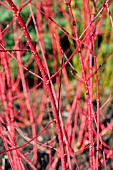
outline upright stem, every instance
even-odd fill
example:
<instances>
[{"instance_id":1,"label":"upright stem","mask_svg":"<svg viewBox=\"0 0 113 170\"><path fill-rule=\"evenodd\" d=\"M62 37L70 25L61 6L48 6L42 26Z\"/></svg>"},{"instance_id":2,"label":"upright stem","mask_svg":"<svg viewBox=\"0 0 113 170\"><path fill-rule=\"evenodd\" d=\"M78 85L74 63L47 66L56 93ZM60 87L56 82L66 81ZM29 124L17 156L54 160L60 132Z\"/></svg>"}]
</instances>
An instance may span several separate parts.
<instances>
[{"instance_id":1,"label":"upright stem","mask_svg":"<svg viewBox=\"0 0 113 170\"><path fill-rule=\"evenodd\" d=\"M27 43L28 43L30 48L32 51L34 57L41 73L45 87L45 89L46 89L49 96L49 97L51 104L54 116L56 120L56 127L59 141L61 154L61 158L62 170L66 170L66 164L64 156L64 148L63 137L61 128L60 124L59 117L57 110L57 108L55 104L55 102L51 88L49 81L44 68L35 48L30 37L23 21L17 8L14 3L10 0L7 0L7 1L11 7L12 10L20 25L24 35L26 37Z\"/></svg>"},{"instance_id":2,"label":"upright stem","mask_svg":"<svg viewBox=\"0 0 113 170\"><path fill-rule=\"evenodd\" d=\"M89 144L90 142L89 147L90 163L90 168L93 170L94 164L94 155L93 140L93 134L92 119L93 121L92 116L92 104L91 97L89 91L90 91L88 85L88 84L85 73L85 68L84 59L81 51L80 42L80 38L79 40L77 29L76 24L72 10L71 5L71 1L67 0L65 0L65 2L67 6L72 22L74 33L76 39L76 43L78 51L78 54L80 62L82 73L82 77L84 81L84 84L86 92L87 110L88 108L87 112L88 110L88 126L89 140Z\"/></svg>"}]
</instances>

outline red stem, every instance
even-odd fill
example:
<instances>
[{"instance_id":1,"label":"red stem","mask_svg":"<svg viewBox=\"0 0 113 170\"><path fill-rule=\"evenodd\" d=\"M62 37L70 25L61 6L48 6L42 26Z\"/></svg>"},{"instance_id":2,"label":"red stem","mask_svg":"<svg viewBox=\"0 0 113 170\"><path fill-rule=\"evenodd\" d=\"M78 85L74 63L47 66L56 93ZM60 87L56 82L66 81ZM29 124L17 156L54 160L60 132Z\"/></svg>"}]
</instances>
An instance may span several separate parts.
<instances>
[{"instance_id":1,"label":"red stem","mask_svg":"<svg viewBox=\"0 0 113 170\"><path fill-rule=\"evenodd\" d=\"M48 81L48 76L47 78L46 73L43 66L38 54L37 53L37 52L28 33L28 32L21 17L17 8L11 0L7 0L7 1L11 7L12 10L20 25L24 35L26 37L27 43L28 43L30 48L33 52L33 55L35 59L41 73L43 78L44 84L49 96L53 112L54 116L56 120L56 127L59 141L61 153L61 160L62 166L62 170L66 170L66 164L64 156L64 146L62 133L61 129L60 122L57 110L55 103L55 102L51 88L50 83Z\"/></svg>"}]
</instances>

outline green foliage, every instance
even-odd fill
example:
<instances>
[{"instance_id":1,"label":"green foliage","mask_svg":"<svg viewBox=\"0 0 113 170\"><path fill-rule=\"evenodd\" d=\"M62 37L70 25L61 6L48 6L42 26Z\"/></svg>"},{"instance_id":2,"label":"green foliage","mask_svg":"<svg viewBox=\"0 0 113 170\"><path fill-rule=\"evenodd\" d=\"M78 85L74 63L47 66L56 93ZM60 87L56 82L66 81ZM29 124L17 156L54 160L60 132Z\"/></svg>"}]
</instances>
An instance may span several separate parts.
<instances>
[{"instance_id":1,"label":"green foliage","mask_svg":"<svg viewBox=\"0 0 113 170\"><path fill-rule=\"evenodd\" d=\"M113 32L112 29L108 12L106 12L106 14L102 23L102 25L100 29L100 35L97 36L95 40L96 53L97 55L98 67L102 62L103 60L108 54L112 49ZM50 74L53 74L54 72L52 68L52 63L53 61L48 58L48 55L51 54L53 55L51 36L50 34L48 25L47 20L44 15L42 15L43 29L43 37L46 54L47 63L50 70ZM76 1L72 0L71 3L72 11L76 22L78 34L80 36L84 29L83 7L82 1ZM60 5L57 1L52 5L52 9L54 13L54 19L55 21L72 35L71 29L70 26L72 23L71 19L69 15L68 16L68 18L66 18L65 19L61 9L61 12L60 9ZM105 70L104 75L101 80L103 82L104 79L104 88L105 88L110 85L111 89L113 84L110 80L110 77L113 76L112 65L113 67L113 60L111 55L102 67ZM0 18L0 22L2 25L2 29L4 29L9 23L13 17L13 15L12 11L8 10L5 7L0 9ZM5 45L7 49L13 49L14 45L14 40L13 27L11 26L7 33L6 33L4 37ZM27 28L34 45L39 47L39 42L37 42L37 37L36 33L32 19L31 20ZM30 16L30 12L29 5L26 5L21 11L21 15L24 21L25 24ZM78 72L78 74L81 69L80 66L80 62L78 57L79 56L75 54L72 59L72 63L75 68ZM16 60L15 62L12 58L10 62L12 73L15 77L16 76L17 68ZM68 39L70 43L70 51L73 52L76 47L76 45L74 41L69 37L68 38ZM31 56L31 54L29 53L24 53L24 55L22 58L23 63L27 62ZM97 2L97 9L101 6L100 5L105 1L102 0ZM58 27L57 30L60 38L63 34L64 34ZM22 45L26 44L26 40L24 36L21 39ZM68 10L64 2L63 6L63 10L68 13ZM113 5L110 5L110 10L112 16L113 14ZM34 15L36 15L36 9L33 5L32 7ZM41 50L38 47L38 52L41 58L42 58ZM14 1L18 7L20 0L16 0ZM99 71L99 76L100 76L102 72L101 67ZM90 1L90 7L92 7L93 1ZM71 72L68 66L67 67L67 72ZM85 55L84 50L83 48L82 50L82 54ZM70 21L70 25L67 23L67 19L69 20ZM99 16L100 18L102 15L102 11ZM99 10L97 10L95 16L97 15L98 11ZM31 69L34 67L30 65ZM22 31L19 30L21 34ZM97 20L99 19L98 17Z\"/></svg>"},{"instance_id":2,"label":"green foliage","mask_svg":"<svg viewBox=\"0 0 113 170\"><path fill-rule=\"evenodd\" d=\"M7 49L13 49L14 45L14 33L12 32L12 28L11 26L7 34L4 35L4 39L5 45Z\"/></svg>"},{"instance_id":3,"label":"green foliage","mask_svg":"<svg viewBox=\"0 0 113 170\"><path fill-rule=\"evenodd\" d=\"M17 77L18 67L18 65L16 61L12 58L11 60L10 58L10 64L11 72L15 79Z\"/></svg>"},{"instance_id":4,"label":"green foliage","mask_svg":"<svg viewBox=\"0 0 113 170\"><path fill-rule=\"evenodd\" d=\"M12 12L7 10L6 8L1 8L0 11L0 17L1 15L0 19L0 23L4 24L2 26L4 27L13 16Z\"/></svg>"}]
</instances>

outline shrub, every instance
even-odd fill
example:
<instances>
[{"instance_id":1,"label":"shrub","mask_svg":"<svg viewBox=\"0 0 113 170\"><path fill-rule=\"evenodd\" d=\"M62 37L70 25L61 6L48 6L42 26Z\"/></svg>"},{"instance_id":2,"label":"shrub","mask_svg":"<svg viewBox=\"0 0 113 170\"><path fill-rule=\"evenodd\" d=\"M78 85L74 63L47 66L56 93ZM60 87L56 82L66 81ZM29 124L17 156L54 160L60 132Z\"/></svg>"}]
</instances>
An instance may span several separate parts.
<instances>
[{"instance_id":1,"label":"shrub","mask_svg":"<svg viewBox=\"0 0 113 170\"><path fill-rule=\"evenodd\" d=\"M4 146L1 149L0 154L2 158L1 166L5 168L8 163L3 164L4 159L3 154L7 156L12 169L63 169L61 170L70 169L108 169L112 168L111 159L112 161L112 147L111 143L113 120L112 121L111 105L107 106L110 100L112 104L110 93L113 85L111 77L113 75L112 66L112 57L113 53L112 48L113 22L112 17L113 6L112 2L108 0L104 1L73 1L66 0L64 1L37 1L33 0L23 1L18 1L6 0L1 2L0 11L1 18L0 19L0 45L1 63L0 72L1 112L0 119L1 127L0 135Z\"/></svg>"}]
</instances>

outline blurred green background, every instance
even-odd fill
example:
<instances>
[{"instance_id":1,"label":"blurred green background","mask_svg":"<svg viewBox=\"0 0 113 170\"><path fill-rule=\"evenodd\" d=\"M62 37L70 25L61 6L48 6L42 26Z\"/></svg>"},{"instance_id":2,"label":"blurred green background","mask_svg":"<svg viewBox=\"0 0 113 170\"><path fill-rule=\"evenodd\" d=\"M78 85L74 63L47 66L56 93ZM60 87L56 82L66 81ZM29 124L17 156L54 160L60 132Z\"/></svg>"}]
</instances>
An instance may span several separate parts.
<instances>
[{"instance_id":1,"label":"blurred green background","mask_svg":"<svg viewBox=\"0 0 113 170\"><path fill-rule=\"evenodd\" d=\"M95 45L98 64L98 66L102 63L103 59L112 51L113 37L113 30L108 12L106 12L104 19L100 28L100 33L95 39ZM99 71L100 82L101 92L105 91L106 90L112 90L113 86L112 75L113 77L113 55L111 55ZM49 59L49 55L54 57L52 46L52 41L48 24L47 20L43 14L42 16L42 20L43 34L42 32L44 47L45 45L46 56L47 62L50 72L51 75L54 74L54 70L53 66L55 63L54 58ZM72 35L70 27L71 26L71 20L69 15L68 10L64 2L62 2L62 7L68 17L69 22L70 20L70 26L67 22L67 18L65 18L62 12L61 7L61 3L60 5L58 0L57 2L54 0L50 2L52 2L52 10L54 14L54 19L55 21ZM73 13L76 21L78 33L79 37L84 30L84 20L83 16L84 12L83 7L83 0L77 1L72 0L71 3ZM62 30L58 28L57 30L59 37L62 49L64 50L64 53L68 48L68 52L65 54L69 57L72 52L74 51L76 44L72 39L64 35L63 31ZM10 24L13 19L13 15L12 11L7 9L1 3L0 6L0 21L1 29L4 30L8 24ZM8 49L13 49L14 47L14 33L13 27L12 23L7 32L3 34L4 38L5 47ZM38 42L36 37L36 33L32 19L31 19L28 25L27 29L36 48L38 46L37 50L40 56L41 59L43 57L39 48L39 42ZM28 5L21 9L21 15L23 19L24 23L26 23L30 15L30 12L29 5ZM12 58L10 60L10 65L12 74L13 74L15 78L17 76L18 66L17 62ZM77 53L75 54L71 61L78 73L80 73L80 64ZM32 53L28 52L24 52L23 56L22 57L23 64L25 64L32 57ZM96 8L97 10L95 15L95 17L99 10L99 9L104 1L105 0L100 0L102 1L97 1ZM24 36L22 36L21 40L20 40L22 48L27 44L26 40ZM70 69L69 65L66 67L70 81L74 78L72 76L70 73L71 67ZM34 69L34 59L28 66L29 69L33 71ZM111 16L113 17L113 5L111 2L110 7ZM26 77L31 81L35 78L30 74ZM36 9L32 4L32 8L35 18L36 16ZM20 2L19 0L14 0L14 3L18 6ZM90 1L90 11L92 11L92 9L93 1ZM18 26L18 34L21 34L22 32L19 25ZM84 46L82 46L81 48L83 55L84 53ZM41 10L44 11L43 6L42 4L41 6ZM97 19L102 16L102 11ZM35 4L36 2L35 0L31 1ZM6 1L2 1L5 3L9 6ZM43 0L39 2L43 3ZM28 1L24 1L24 3L26 2ZM28 45L27 48L29 48ZM63 37L65 38L60 38Z\"/></svg>"}]
</instances>

